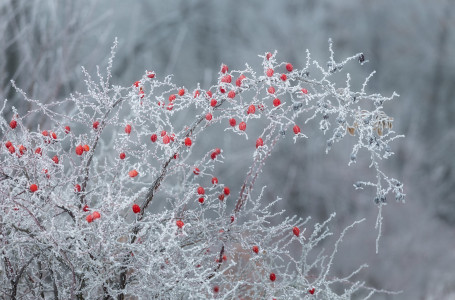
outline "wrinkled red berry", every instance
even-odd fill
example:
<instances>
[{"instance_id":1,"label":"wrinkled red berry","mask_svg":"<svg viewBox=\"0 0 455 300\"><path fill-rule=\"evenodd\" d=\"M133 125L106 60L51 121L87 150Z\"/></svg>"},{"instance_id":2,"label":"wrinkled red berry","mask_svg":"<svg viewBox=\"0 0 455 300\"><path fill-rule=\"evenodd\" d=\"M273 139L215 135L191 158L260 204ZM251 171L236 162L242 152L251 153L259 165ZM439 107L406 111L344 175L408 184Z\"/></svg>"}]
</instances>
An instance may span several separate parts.
<instances>
[{"instance_id":1,"label":"wrinkled red berry","mask_svg":"<svg viewBox=\"0 0 455 300\"><path fill-rule=\"evenodd\" d=\"M152 142L156 142L157 138L157 135L156 134L152 134L150 139L151 139Z\"/></svg>"},{"instance_id":2,"label":"wrinkled red berry","mask_svg":"<svg viewBox=\"0 0 455 300\"><path fill-rule=\"evenodd\" d=\"M212 177L211 181L213 185L214 184L218 184L218 180L217 177Z\"/></svg>"},{"instance_id":3,"label":"wrinkled red berry","mask_svg":"<svg viewBox=\"0 0 455 300\"><path fill-rule=\"evenodd\" d=\"M276 276L275 273L270 273L269 277L272 282L274 282L276 280Z\"/></svg>"},{"instance_id":4,"label":"wrinkled red berry","mask_svg":"<svg viewBox=\"0 0 455 300\"><path fill-rule=\"evenodd\" d=\"M187 137L186 137L184 142L187 147L190 147L192 145L192 141L191 138Z\"/></svg>"},{"instance_id":5,"label":"wrinkled red berry","mask_svg":"<svg viewBox=\"0 0 455 300\"><path fill-rule=\"evenodd\" d=\"M124 131L126 132L124 133L130 134L131 132L131 128L132 130L131 125L127 124L125 127Z\"/></svg>"},{"instance_id":6,"label":"wrinkled red berry","mask_svg":"<svg viewBox=\"0 0 455 300\"><path fill-rule=\"evenodd\" d=\"M217 105L217 100L215 99L211 99L210 104L213 108L214 107Z\"/></svg>"},{"instance_id":7,"label":"wrinkled red berry","mask_svg":"<svg viewBox=\"0 0 455 300\"><path fill-rule=\"evenodd\" d=\"M92 215L93 216L93 220L100 218L100 213L98 211L94 211Z\"/></svg>"},{"instance_id":8,"label":"wrinkled red berry","mask_svg":"<svg viewBox=\"0 0 455 300\"><path fill-rule=\"evenodd\" d=\"M246 130L246 123L242 121L243 122L239 123L239 130L244 131Z\"/></svg>"},{"instance_id":9,"label":"wrinkled red berry","mask_svg":"<svg viewBox=\"0 0 455 300\"><path fill-rule=\"evenodd\" d=\"M228 98L232 98L231 99L235 97L236 95L236 93L235 92L231 90L230 92L229 90L228 97Z\"/></svg>"},{"instance_id":10,"label":"wrinkled red berry","mask_svg":"<svg viewBox=\"0 0 455 300\"><path fill-rule=\"evenodd\" d=\"M92 122L94 123L92 124L94 129L96 129L94 130L98 129L99 123L99 121L94 121L96 122Z\"/></svg>"},{"instance_id":11,"label":"wrinkled red berry","mask_svg":"<svg viewBox=\"0 0 455 300\"><path fill-rule=\"evenodd\" d=\"M71 131L70 126L65 126L65 133L67 134Z\"/></svg>"},{"instance_id":12,"label":"wrinkled red berry","mask_svg":"<svg viewBox=\"0 0 455 300\"><path fill-rule=\"evenodd\" d=\"M251 114L255 113L255 109L256 110L254 105L251 105L248 107L247 114Z\"/></svg>"},{"instance_id":13,"label":"wrinkled red berry","mask_svg":"<svg viewBox=\"0 0 455 300\"><path fill-rule=\"evenodd\" d=\"M299 126L298 125L294 125L293 130L294 133L297 134L301 132L301 130Z\"/></svg>"},{"instance_id":14,"label":"wrinkled red berry","mask_svg":"<svg viewBox=\"0 0 455 300\"><path fill-rule=\"evenodd\" d=\"M213 120L212 119L212 114L211 113L207 113L205 117L207 121Z\"/></svg>"},{"instance_id":15,"label":"wrinkled red berry","mask_svg":"<svg viewBox=\"0 0 455 300\"><path fill-rule=\"evenodd\" d=\"M15 129L17 126L17 121L15 120L11 120L10 124L9 124L12 129Z\"/></svg>"},{"instance_id":16,"label":"wrinkled red berry","mask_svg":"<svg viewBox=\"0 0 455 300\"><path fill-rule=\"evenodd\" d=\"M298 237L299 237L300 233L300 229L299 228L295 226L294 228L293 226L293 234Z\"/></svg>"},{"instance_id":17,"label":"wrinkled red berry","mask_svg":"<svg viewBox=\"0 0 455 300\"><path fill-rule=\"evenodd\" d=\"M224 64L221 66L221 73L223 73L223 74L227 72L228 72L228 66Z\"/></svg>"},{"instance_id":18,"label":"wrinkled red berry","mask_svg":"<svg viewBox=\"0 0 455 300\"><path fill-rule=\"evenodd\" d=\"M234 127L236 125L236 121L235 118L231 118L229 121L230 126Z\"/></svg>"},{"instance_id":19,"label":"wrinkled red berry","mask_svg":"<svg viewBox=\"0 0 455 300\"><path fill-rule=\"evenodd\" d=\"M273 100L273 105L276 107L280 105L281 103L280 99L276 98Z\"/></svg>"},{"instance_id":20,"label":"wrinkled red berry","mask_svg":"<svg viewBox=\"0 0 455 300\"><path fill-rule=\"evenodd\" d=\"M252 249L254 253L255 252L257 255L259 251L259 247L255 245L255 247L254 245Z\"/></svg>"},{"instance_id":21,"label":"wrinkled red berry","mask_svg":"<svg viewBox=\"0 0 455 300\"><path fill-rule=\"evenodd\" d=\"M274 73L274 70L269 68L268 70L267 68L266 74L268 77L272 77Z\"/></svg>"},{"instance_id":22,"label":"wrinkled red berry","mask_svg":"<svg viewBox=\"0 0 455 300\"><path fill-rule=\"evenodd\" d=\"M275 88L272 86L268 88L268 93L273 94L275 94Z\"/></svg>"},{"instance_id":23,"label":"wrinkled red berry","mask_svg":"<svg viewBox=\"0 0 455 300\"><path fill-rule=\"evenodd\" d=\"M256 141L256 148L263 146L263 139L262 138L258 138Z\"/></svg>"}]
</instances>

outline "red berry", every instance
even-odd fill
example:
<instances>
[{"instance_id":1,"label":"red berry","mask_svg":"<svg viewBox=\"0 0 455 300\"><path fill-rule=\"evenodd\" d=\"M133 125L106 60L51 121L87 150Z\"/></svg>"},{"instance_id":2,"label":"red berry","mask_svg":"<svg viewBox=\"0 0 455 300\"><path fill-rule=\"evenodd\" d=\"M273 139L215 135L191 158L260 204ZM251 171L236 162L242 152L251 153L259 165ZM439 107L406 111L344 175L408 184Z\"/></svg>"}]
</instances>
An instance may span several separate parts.
<instances>
[{"instance_id":1,"label":"red berry","mask_svg":"<svg viewBox=\"0 0 455 300\"><path fill-rule=\"evenodd\" d=\"M206 194L205 193L205 191L203 187L199 186L197 189L197 193L200 195Z\"/></svg>"},{"instance_id":2,"label":"red berry","mask_svg":"<svg viewBox=\"0 0 455 300\"><path fill-rule=\"evenodd\" d=\"M201 204L204 203L204 198L202 197L201 196L198 200Z\"/></svg>"},{"instance_id":3,"label":"red berry","mask_svg":"<svg viewBox=\"0 0 455 300\"><path fill-rule=\"evenodd\" d=\"M51 135L53 139L57 139L57 136L55 132L51 132Z\"/></svg>"},{"instance_id":4,"label":"red berry","mask_svg":"<svg viewBox=\"0 0 455 300\"><path fill-rule=\"evenodd\" d=\"M161 136L163 137L168 133L164 130L162 131L161 132Z\"/></svg>"},{"instance_id":5,"label":"red berry","mask_svg":"<svg viewBox=\"0 0 455 300\"><path fill-rule=\"evenodd\" d=\"M5 144L5 146L7 149L12 146L12 145L11 141L7 141Z\"/></svg>"},{"instance_id":6,"label":"red berry","mask_svg":"<svg viewBox=\"0 0 455 300\"><path fill-rule=\"evenodd\" d=\"M292 72L293 70L293 65L289 63L287 65L286 63L286 68L288 72Z\"/></svg>"},{"instance_id":7,"label":"red berry","mask_svg":"<svg viewBox=\"0 0 455 300\"><path fill-rule=\"evenodd\" d=\"M151 139L152 142L156 142L157 138L157 135L156 134L152 134L150 139Z\"/></svg>"},{"instance_id":8,"label":"red berry","mask_svg":"<svg viewBox=\"0 0 455 300\"><path fill-rule=\"evenodd\" d=\"M215 292L213 293L218 293L219 291L219 286L214 286L213 291Z\"/></svg>"},{"instance_id":9,"label":"red berry","mask_svg":"<svg viewBox=\"0 0 455 300\"><path fill-rule=\"evenodd\" d=\"M84 151L87 152L90 150L90 147L86 144L82 146Z\"/></svg>"},{"instance_id":10,"label":"red berry","mask_svg":"<svg viewBox=\"0 0 455 300\"><path fill-rule=\"evenodd\" d=\"M8 149L11 154L15 152L15 148L12 144Z\"/></svg>"},{"instance_id":11,"label":"red berry","mask_svg":"<svg viewBox=\"0 0 455 300\"><path fill-rule=\"evenodd\" d=\"M95 130L98 129L99 123L99 121L95 121L94 123L93 121L93 127Z\"/></svg>"},{"instance_id":12,"label":"red berry","mask_svg":"<svg viewBox=\"0 0 455 300\"><path fill-rule=\"evenodd\" d=\"M227 256L225 255L223 255L222 258L225 262L227 260Z\"/></svg>"},{"instance_id":13,"label":"red berry","mask_svg":"<svg viewBox=\"0 0 455 300\"><path fill-rule=\"evenodd\" d=\"M262 138L258 138L256 141L256 148L261 147L259 146L263 146L263 142Z\"/></svg>"},{"instance_id":14,"label":"red berry","mask_svg":"<svg viewBox=\"0 0 455 300\"><path fill-rule=\"evenodd\" d=\"M220 92L224 94L226 91L223 87L221 87L219 88Z\"/></svg>"},{"instance_id":15,"label":"red berry","mask_svg":"<svg viewBox=\"0 0 455 300\"><path fill-rule=\"evenodd\" d=\"M175 159L177 159L179 155L177 154L179 153L175 153L173 157Z\"/></svg>"},{"instance_id":16,"label":"red berry","mask_svg":"<svg viewBox=\"0 0 455 300\"><path fill-rule=\"evenodd\" d=\"M211 99L210 104L212 107L215 107L217 103L217 100L215 99Z\"/></svg>"},{"instance_id":17,"label":"red berry","mask_svg":"<svg viewBox=\"0 0 455 300\"><path fill-rule=\"evenodd\" d=\"M88 205L85 205L83 208L84 213L85 212L89 211L89 209Z\"/></svg>"},{"instance_id":18,"label":"red berry","mask_svg":"<svg viewBox=\"0 0 455 300\"><path fill-rule=\"evenodd\" d=\"M29 188L32 193L37 191L38 190L38 186L35 184L31 184Z\"/></svg>"},{"instance_id":19,"label":"red berry","mask_svg":"<svg viewBox=\"0 0 455 300\"><path fill-rule=\"evenodd\" d=\"M81 192L81 186L78 184L77 183L74 187L75 192Z\"/></svg>"},{"instance_id":20,"label":"red berry","mask_svg":"<svg viewBox=\"0 0 455 300\"><path fill-rule=\"evenodd\" d=\"M236 93L235 92L231 90L230 92L229 90L228 97L229 98L233 99L236 95Z\"/></svg>"},{"instance_id":21,"label":"red berry","mask_svg":"<svg viewBox=\"0 0 455 300\"><path fill-rule=\"evenodd\" d=\"M236 121L235 118L231 118L229 121L230 126L234 127L236 125Z\"/></svg>"},{"instance_id":22,"label":"red berry","mask_svg":"<svg viewBox=\"0 0 455 300\"><path fill-rule=\"evenodd\" d=\"M217 155L221 153L221 149L219 148L215 148L215 152Z\"/></svg>"},{"instance_id":23,"label":"red berry","mask_svg":"<svg viewBox=\"0 0 455 300\"><path fill-rule=\"evenodd\" d=\"M43 130L42 133L43 136L48 136L48 131L47 130Z\"/></svg>"},{"instance_id":24,"label":"red berry","mask_svg":"<svg viewBox=\"0 0 455 300\"><path fill-rule=\"evenodd\" d=\"M135 83L133 84L135 87L139 87L140 81L135 81L137 82L133 82Z\"/></svg>"},{"instance_id":25,"label":"red berry","mask_svg":"<svg viewBox=\"0 0 455 300\"><path fill-rule=\"evenodd\" d=\"M22 145L20 145L19 148L20 155L23 155L25 153L26 149L27 148Z\"/></svg>"},{"instance_id":26,"label":"red berry","mask_svg":"<svg viewBox=\"0 0 455 300\"><path fill-rule=\"evenodd\" d=\"M272 282L276 280L276 276L275 273L270 273L270 276L269 277Z\"/></svg>"},{"instance_id":27,"label":"red berry","mask_svg":"<svg viewBox=\"0 0 455 300\"><path fill-rule=\"evenodd\" d=\"M293 232L295 236L299 237L300 233L300 229L299 228L295 226L294 228L293 226Z\"/></svg>"},{"instance_id":28,"label":"red berry","mask_svg":"<svg viewBox=\"0 0 455 300\"><path fill-rule=\"evenodd\" d=\"M275 88L272 86L271 85L268 89L268 93L273 94L275 94Z\"/></svg>"},{"instance_id":29,"label":"red berry","mask_svg":"<svg viewBox=\"0 0 455 300\"><path fill-rule=\"evenodd\" d=\"M40 147L39 147L35 149L35 154L37 154L42 155L42 151Z\"/></svg>"},{"instance_id":30,"label":"red berry","mask_svg":"<svg viewBox=\"0 0 455 300\"><path fill-rule=\"evenodd\" d=\"M59 159L57 155L55 155L52 159L56 165L57 164L59 163Z\"/></svg>"},{"instance_id":31,"label":"red berry","mask_svg":"<svg viewBox=\"0 0 455 300\"><path fill-rule=\"evenodd\" d=\"M268 77L272 77L274 73L274 70L270 68L266 71L266 74Z\"/></svg>"},{"instance_id":32,"label":"red berry","mask_svg":"<svg viewBox=\"0 0 455 300\"><path fill-rule=\"evenodd\" d=\"M314 294L315 290L315 288L311 288L313 289L309 289L308 291L312 296Z\"/></svg>"},{"instance_id":33,"label":"red berry","mask_svg":"<svg viewBox=\"0 0 455 300\"><path fill-rule=\"evenodd\" d=\"M199 175L200 173L200 169L197 167L195 167L193 171L193 172L195 175Z\"/></svg>"},{"instance_id":34,"label":"red berry","mask_svg":"<svg viewBox=\"0 0 455 300\"><path fill-rule=\"evenodd\" d=\"M185 92L185 90L183 89L179 89L178 94L179 96L183 96Z\"/></svg>"},{"instance_id":35,"label":"red berry","mask_svg":"<svg viewBox=\"0 0 455 300\"><path fill-rule=\"evenodd\" d=\"M83 151L84 151L82 145L78 145L75 150L77 155L82 155Z\"/></svg>"},{"instance_id":36,"label":"red berry","mask_svg":"<svg viewBox=\"0 0 455 300\"><path fill-rule=\"evenodd\" d=\"M303 92L301 93L307 94L308 92L308 90L304 88L300 90Z\"/></svg>"},{"instance_id":37,"label":"red berry","mask_svg":"<svg viewBox=\"0 0 455 300\"><path fill-rule=\"evenodd\" d=\"M206 94L208 98L211 98L212 96L212 92L211 91L207 91Z\"/></svg>"},{"instance_id":38,"label":"red berry","mask_svg":"<svg viewBox=\"0 0 455 300\"><path fill-rule=\"evenodd\" d=\"M171 94L168 99L170 102L174 101L176 99L176 95L175 94Z\"/></svg>"},{"instance_id":39,"label":"red berry","mask_svg":"<svg viewBox=\"0 0 455 300\"><path fill-rule=\"evenodd\" d=\"M125 159L126 155L123 151L122 153L120 153L119 157L121 160Z\"/></svg>"},{"instance_id":40,"label":"red berry","mask_svg":"<svg viewBox=\"0 0 455 300\"><path fill-rule=\"evenodd\" d=\"M298 125L294 125L293 130L295 134L296 134L300 133L301 129L300 128Z\"/></svg>"},{"instance_id":41,"label":"red berry","mask_svg":"<svg viewBox=\"0 0 455 300\"><path fill-rule=\"evenodd\" d=\"M198 91L197 89L194 94L194 98L195 98L199 97L200 93L199 89Z\"/></svg>"},{"instance_id":42,"label":"red berry","mask_svg":"<svg viewBox=\"0 0 455 300\"><path fill-rule=\"evenodd\" d=\"M280 99L276 98L273 100L273 105L276 107L280 105L281 103Z\"/></svg>"},{"instance_id":43,"label":"red berry","mask_svg":"<svg viewBox=\"0 0 455 300\"><path fill-rule=\"evenodd\" d=\"M266 59L269 60L271 57L272 55L269 51L266 55Z\"/></svg>"},{"instance_id":44,"label":"red berry","mask_svg":"<svg viewBox=\"0 0 455 300\"><path fill-rule=\"evenodd\" d=\"M211 180L212 184L218 184L218 180L217 177L213 177Z\"/></svg>"},{"instance_id":45,"label":"red berry","mask_svg":"<svg viewBox=\"0 0 455 300\"><path fill-rule=\"evenodd\" d=\"M17 121L15 120L11 120L10 125L11 128L14 129L17 127Z\"/></svg>"},{"instance_id":46,"label":"red berry","mask_svg":"<svg viewBox=\"0 0 455 300\"><path fill-rule=\"evenodd\" d=\"M93 217L90 213L90 215L87 215L86 218L87 222L90 223L93 221Z\"/></svg>"},{"instance_id":47,"label":"red berry","mask_svg":"<svg viewBox=\"0 0 455 300\"><path fill-rule=\"evenodd\" d=\"M131 125L128 124L126 125L124 131L125 129L125 133L130 134L131 132L131 128L132 130Z\"/></svg>"},{"instance_id":48,"label":"red berry","mask_svg":"<svg viewBox=\"0 0 455 300\"><path fill-rule=\"evenodd\" d=\"M213 120L212 119L212 114L211 113L207 113L205 117L207 121Z\"/></svg>"},{"instance_id":49,"label":"red berry","mask_svg":"<svg viewBox=\"0 0 455 300\"><path fill-rule=\"evenodd\" d=\"M230 189L228 187L224 187L223 191L225 195L229 195L230 193Z\"/></svg>"},{"instance_id":50,"label":"red berry","mask_svg":"<svg viewBox=\"0 0 455 300\"><path fill-rule=\"evenodd\" d=\"M221 73L223 73L223 74L227 72L228 72L228 66L224 64L221 66Z\"/></svg>"},{"instance_id":51,"label":"red berry","mask_svg":"<svg viewBox=\"0 0 455 300\"><path fill-rule=\"evenodd\" d=\"M239 123L239 130L244 131L246 130L246 123L242 121L243 122Z\"/></svg>"},{"instance_id":52,"label":"red berry","mask_svg":"<svg viewBox=\"0 0 455 300\"><path fill-rule=\"evenodd\" d=\"M133 204L132 209L135 214L139 213L140 211L141 210L139 205L135 204Z\"/></svg>"},{"instance_id":53,"label":"red berry","mask_svg":"<svg viewBox=\"0 0 455 300\"><path fill-rule=\"evenodd\" d=\"M236 217L232 216L229 218L231 219L231 223L233 223L235 219L235 218Z\"/></svg>"},{"instance_id":54,"label":"red berry","mask_svg":"<svg viewBox=\"0 0 455 300\"><path fill-rule=\"evenodd\" d=\"M147 77L152 79L153 78L155 77L155 73L151 72L147 72Z\"/></svg>"},{"instance_id":55,"label":"red berry","mask_svg":"<svg viewBox=\"0 0 455 300\"><path fill-rule=\"evenodd\" d=\"M251 105L248 107L247 114L251 114L255 113L255 106L253 105Z\"/></svg>"},{"instance_id":56,"label":"red berry","mask_svg":"<svg viewBox=\"0 0 455 300\"><path fill-rule=\"evenodd\" d=\"M170 137L167 135L166 134L163 138L163 142L164 144L168 144L170 141Z\"/></svg>"},{"instance_id":57,"label":"red berry","mask_svg":"<svg viewBox=\"0 0 455 300\"><path fill-rule=\"evenodd\" d=\"M225 195L224 194L220 194L218 197L220 201L223 201L225 197Z\"/></svg>"},{"instance_id":58,"label":"red berry","mask_svg":"<svg viewBox=\"0 0 455 300\"><path fill-rule=\"evenodd\" d=\"M252 249L254 253L255 252L257 255L259 251L259 247L255 245L255 247L254 245Z\"/></svg>"},{"instance_id":59,"label":"red berry","mask_svg":"<svg viewBox=\"0 0 455 300\"><path fill-rule=\"evenodd\" d=\"M231 83L232 79L231 75L228 74L228 75L223 76L221 80L221 82L227 83Z\"/></svg>"},{"instance_id":60,"label":"red berry","mask_svg":"<svg viewBox=\"0 0 455 300\"><path fill-rule=\"evenodd\" d=\"M212 152L211 155L211 159L214 160L216 158L217 154L216 152Z\"/></svg>"},{"instance_id":61,"label":"red berry","mask_svg":"<svg viewBox=\"0 0 455 300\"><path fill-rule=\"evenodd\" d=\"M98 211L94 211L92 215L93 216L93 220L97 219L101 217L99 212Z\"/></svg>"},{"instance_id":62,"label":"red berry","mask_svg":"<svg viewBox=\"0 0 455 300\"><path fill-rule=\"evenodd\" d=\"M246 78L245 75L241 74L243 75L238 76L240 77L236 79L236 86L240 87L242 82L242 80Z\"/></svg>"},{"instance_id":63,"label":"red berry","mask_svg":"<svg viewBox=\"0 0 455 300\"><path fill-rule=\"evenodd\" d=\"M133 178L137 176L138 174L139 173L135 170L130 170L132 171L128 171L130 172L128 173L131 178Z\"/></svg>"},{"instance_id":64,"label":"red berry","mask_svg":"<svg viewBox=\"0 0 455 300\"><path fill-rule=\"evenodd\" d=\"M287 78L286 74L282 74L280 77L282 81L286 81L287 79Z\"/></svg>"},{"instance_id":65,"label":"red berry","mask_svg":"<svg viewBox=\"0 0 455 300\"><path fill-rule=\"evenodd\" d=\"M65 133L67 134L71 131L70 126L65 126Z\"/></svg>"},{"instance_id":66,"label":"red berry","mask_svg":"<svg viewBox=\"0 0 455 300\"><path fill-rule=\"evenodd\" d=\"M184 226L184 222L180 220L177 220L176 223L177 227L182 228Z\"/></svg>"},{"instance_id":67,"label":"red berry","mask_svg":"<svg viewBox=\"0 0 455 300\"><path fill-rule=\"evenodd\" d=\"M191 138L187 137L186 137L184 142L187 147L190 147L192 145L192 141Z\"/></svg>"}]
</instances>

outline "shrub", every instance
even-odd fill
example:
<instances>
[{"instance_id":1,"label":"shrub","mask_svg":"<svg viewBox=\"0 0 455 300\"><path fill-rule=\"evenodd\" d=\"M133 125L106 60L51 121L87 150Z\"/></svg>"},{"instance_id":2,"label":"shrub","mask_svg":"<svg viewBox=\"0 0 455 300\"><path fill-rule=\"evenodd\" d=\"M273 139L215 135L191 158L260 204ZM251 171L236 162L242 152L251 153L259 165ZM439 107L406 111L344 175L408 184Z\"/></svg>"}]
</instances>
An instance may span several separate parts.
<instances>
[{"instance_id":1,"label":"shrub","mask_svg":"<svg viewBox=\"0 0 455 300\"><path fill-rule=\"evenodd\" d=\"M321 131L328 136L326 152L347 135L356 139L349 159L352 164L362 149L369 153L377 182L361 181L354 183L355 188L372 187L375 191L375 204L382 207L388 194L393 192L397 200L403 201L402 184L397 180L386 176L379 168L379 161L392 155L389 143L398 137L392 129L392 119L383 112L383 104L396 96L386 97L365 92L370 75L358 91L351 90L351 77L347 73L344 87L340 87L331 80L349 63L365 63L365 56L360 53L336 63L330 44L331 55L326 68L311 60L309 51L304 68L278 61L277 52L262 54L262 68L254 69L248 65L242 70L231 70L225 65L221 66L217 83L204 91L200 86L192 89L176 85L170 76L163 77L148 70L131 86L123 87L111 84L111 72L116 46L115 42L105 77L97 70L97 82L83 69L87 92L70 95L67 99L47 104L31 99L13 82L15 88L32 107L26 115L19 115L13 107L13 120L1 119L2 139L0 177L2 215L0 233L3 264L0 273L2 294L15 298L140 299L158 298L171 299L237 298L246 299L292 299L296 298L345 299L356 293L368 296L378 291L352 279L364 266L341 279L331 275L330 270L338 245L348 229L362 221L356 221L342 232L330 253L313 255L319 244L332 234L328 227L335 214L310 229L309 219L298 216L284 217L284 212L273 210L280 197L271 203L261 201L265 187L254 189L257 178L278 142L290 134L295 143L305 137L305 123L318 120ZM218 128L217 136L239 135L249 152L242 152L242 165L253 159L241 187L226 186L216 167L230 155L211 142L213 136L206 134L211 127ZM30 130L24 126L24 120L44 114L53 126Z\"/></svg>"}]
</instances>

